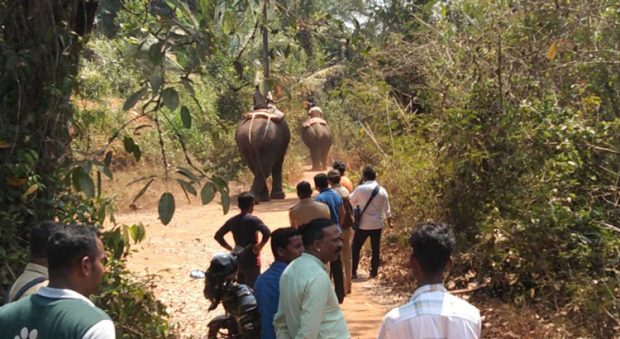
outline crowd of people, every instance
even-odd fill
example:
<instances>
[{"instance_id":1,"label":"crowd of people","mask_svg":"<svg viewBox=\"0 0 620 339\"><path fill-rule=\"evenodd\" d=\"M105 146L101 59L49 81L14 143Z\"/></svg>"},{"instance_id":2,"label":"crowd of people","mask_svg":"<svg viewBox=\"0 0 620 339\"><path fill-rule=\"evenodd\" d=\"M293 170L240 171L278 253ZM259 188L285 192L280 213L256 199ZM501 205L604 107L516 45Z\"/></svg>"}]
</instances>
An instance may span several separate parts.
<instances>
[{"instance_id":1,"label":"crowd of people","mask_svg":"<svg viewBox=\"0 0 620 339\"><path fill-rule=\"evenodd\" d=\"M381 235L384 227L393 227L388 192L376 182L377 174L371 166L364 167L360 184L356 188L345 174L346 168L342 161L335 161L332 170L314 176L314 186L318 193L314 199L311 183L302 180L296 188L299 201L289 209L290 227L276 229L272 232L258 216L253 215L255 202L252 193L242 192L237 199L240 213L229 219L215 234L214 239L224 248L232 252L233 248L224 237L231 232L236 246L252 249L239 259L237 281L254 288L261 321L261 338L324 338L345 339L351 337L340 306L351 291L352 280L357 279L361 248L369 237L372 252L369 279L377 277L381 263L380 256ZM9 304L0 307L0 338L115 338L114 324L108 316L88 299L97 289L104 274L105 253L98 229L92 226L43 223L32 230L30 245L31 261L9 291ZM385 315L378 334L379 339L409 338L479 338L481 331L480 312L467 302L452 295L444 288L443 281L452 264L451 255L456 242L449 225L429 222L415 226L410 239L411 252L409 265L419 286L407 304L392 310ZM261 274L260 252L270 239L274 260L270 267Z\"/></svg>"},{"instance_id":2,"label":"crowd of people","mask_svg":"<svg viewBox=\"0 0 620 339\"><path fill-rule=\"evenodd\" d=\"M312 186L308 181L300 181L296 187L298 202L289 209L290 227L277 229L272 234L258 216L252 215L254 202L250 193L239 194L238 203L241 212L227 221L216 233L215 238L227 250L233 249L222 237L231 231L237 247L253 246L252 257L246 263L240 263L238 281L254 287L261 319L261 339L287 338L351 338L348 327L340 307L347 294L351 293L352 280L357 279L361 248L370 237L371 255L369 279L377 277L381 263L380 254L381 235L384 227L392 227L392 215L387 191L378 184L376 171L370 166L363 167L360 184L356 188L345 174L346 167L342 161L336 161L331 170L314 176L314 187L318 194L314 198ZM452 263L451 256L455 243L454 235L447 225L429 222L416 226L410 239L411 249L410 266L419 286L408 303L387 313L378 333L379 339L409 338L479 338L481 330L480 312L467 302L449 294L443 286L443 280ZM274 263L262 274L256 278L255 272L260 272L260 251L270 236ZM245 270L251 270L254 274L245 274ZM259 231L263 237L258 241Z\"/></svg>"}]
</instances>

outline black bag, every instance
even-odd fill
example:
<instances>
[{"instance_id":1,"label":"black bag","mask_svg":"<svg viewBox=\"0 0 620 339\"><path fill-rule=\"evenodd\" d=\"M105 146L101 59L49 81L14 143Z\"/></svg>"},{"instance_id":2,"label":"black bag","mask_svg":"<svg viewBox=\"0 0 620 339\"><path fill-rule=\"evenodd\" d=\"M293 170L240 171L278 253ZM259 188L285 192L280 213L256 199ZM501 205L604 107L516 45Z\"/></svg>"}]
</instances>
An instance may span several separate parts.
<instances>
[{"instance_id":1,"label":"black bag","mask_svg":"<svg viewBox=\"0 0 620 339\"><path fill-rule=\"evenodd\" d=\"M373 190L370 197L363 210L361 210L358 204L354 209L353 213L354 217L354 221L353 222L352 227L355 231L359 230L360 225L363 213L364 213L376 195L378 194L380 187L378 184Z\"/></svg>"}]
</instances>

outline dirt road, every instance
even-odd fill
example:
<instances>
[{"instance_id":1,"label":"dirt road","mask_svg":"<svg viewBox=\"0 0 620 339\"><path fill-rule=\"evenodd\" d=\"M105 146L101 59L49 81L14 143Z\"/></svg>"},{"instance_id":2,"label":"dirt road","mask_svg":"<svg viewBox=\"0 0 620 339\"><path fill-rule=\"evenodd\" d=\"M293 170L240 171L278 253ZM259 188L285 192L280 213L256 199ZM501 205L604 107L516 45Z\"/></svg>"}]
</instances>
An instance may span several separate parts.
<instances>
[{"instance_id":1,"label":"dirt road","mask_svg":"<svg viewBox=\"0 0 620 339\"><path fill-rule=\"evenodd\" d=\"M206 336L208 320L224 311L220 307L211 313L206 312L209 304L202 296L202 281L194 281L187 275L193 268L205 269L213 253L224 251L213 239L214 232L230 217L237 213L237 209L233 206L228 215L224 216L220 205L214 202L203 207L196 203L184 205L178 201L177 211L171 223L164 227L157 219L157 209L135 212L117 215L117 220L122 223L143 223L147 229L146 241L133 248L137 251L130 256L128 264L130 270L138 275L155 274L155 294L167 305L173 323L178 327L181 338L202 338ZM378 293L373 281L360 280L353 283L353 291L344 301L342 308L353 338L376 338L383 315L394 304L379 304L373 293ZM288 210L297 200L295 193L287 193L287 199L257 204L254 214L261 218L271 229L288 226ZM263 271L274 261L268 244L261 256ZM364 271L360 269L360 276L365 276ZM229 242L234 243L229 234Z\"/></svg>"}]
</instances>

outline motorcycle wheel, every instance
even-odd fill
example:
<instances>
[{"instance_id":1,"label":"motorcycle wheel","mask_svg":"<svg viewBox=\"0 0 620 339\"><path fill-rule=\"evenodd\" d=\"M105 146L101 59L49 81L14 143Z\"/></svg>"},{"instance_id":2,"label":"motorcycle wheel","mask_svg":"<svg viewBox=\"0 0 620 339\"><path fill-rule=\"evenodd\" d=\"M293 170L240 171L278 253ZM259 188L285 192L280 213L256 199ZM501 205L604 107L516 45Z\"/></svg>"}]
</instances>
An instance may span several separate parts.
<instances>
[{"instance_id":1,"label":"motorcycle wheel","mask_svg":"<svg viewBox=\"0 0 620 339\"><path fill-rule=\"evenodd\" d=\"M210 326L208 332L208 336L207 334L208 339L240 339L236 325L236 323L232 321L226 321L218 323L214 326Z\"/></svg>"}]
</instances>

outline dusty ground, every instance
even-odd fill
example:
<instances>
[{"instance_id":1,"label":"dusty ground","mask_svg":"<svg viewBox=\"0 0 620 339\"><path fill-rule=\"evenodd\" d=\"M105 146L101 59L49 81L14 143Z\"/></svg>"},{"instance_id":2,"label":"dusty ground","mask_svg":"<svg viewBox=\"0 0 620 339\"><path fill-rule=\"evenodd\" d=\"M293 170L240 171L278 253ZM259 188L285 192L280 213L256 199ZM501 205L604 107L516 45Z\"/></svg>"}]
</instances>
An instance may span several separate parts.
<instances>
[{"instance_id":1,"label":"dusty ground","mask_svg":"<svg viewBox=\"0 0 620 339\"><path fill-rule=\"evenodd\" d=\"M179 201L174 218L168 226L164 226L158 221L156 208L117 215L118 223L143 223L147 229L147 236L145 242L135 247L136 252L131 255L128 263L129 269L139 275L155 274L155 293L160 300L167 305L172 320L183 338L201 338L206 336L208 320L224 311L220 307L211 313L206 313L209 303L202 296L202 281L192 280L188 274L193 269L205 269L213 253L222 252L222 248L213 240L214 233L226 220L237 212L233 207L228 215L223 215L221 205L214 202L205 206L200 206L198 202L186 205ZM352 294L346 297L342 307L353 338L376 338L383 315L401 300L393 296L385 297L377 283L372 280L361 279L354 281ZM297 199L294 193L287 193L287 199L257 205L254 214L261 218L271 229L288 226L288 208L294 204ZM264 271L273 259L267 244L261 256ZM366 276L361 268L360 276ZM228 242L233 243L231 235ZM311 176L312 172L304 175Z\"/></svg>"}]
</instances>

